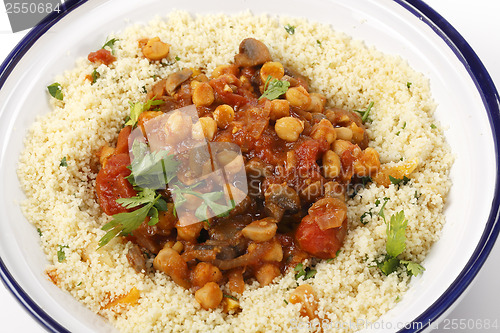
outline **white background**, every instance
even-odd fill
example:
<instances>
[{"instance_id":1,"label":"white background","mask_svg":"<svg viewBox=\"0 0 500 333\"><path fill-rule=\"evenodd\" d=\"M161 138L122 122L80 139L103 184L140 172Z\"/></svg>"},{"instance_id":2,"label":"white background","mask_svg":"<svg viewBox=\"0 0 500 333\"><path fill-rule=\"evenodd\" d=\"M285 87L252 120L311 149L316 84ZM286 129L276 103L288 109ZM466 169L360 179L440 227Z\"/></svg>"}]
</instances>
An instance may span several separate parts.
<instances>
[{"instance_id":1,"label":"white background","mask_svg":"<svg viewBox=\"0 0 500 333\"><path fill-rule=\"evenodd\" d=\"M497 86L500 87L500 20L497 16L500 12L500 0L427 0L425 1L453 25L469 43L479 56L485 65ZM482 329L451 330L451 319L466 320L472 319L478 323L493 322L497 320L498 328L488 330L492 332L500 332L500 242L497 243L469 291L456 307L439 326L435 332L481 332L486 330ZM40 333L45 331L24 309L15 299L2 283L0 285L0 332L27 332ZM28 31L12 34L3 3L0 1L0 62L4 60L12 49Z\"/></svg>"}]
</instances>

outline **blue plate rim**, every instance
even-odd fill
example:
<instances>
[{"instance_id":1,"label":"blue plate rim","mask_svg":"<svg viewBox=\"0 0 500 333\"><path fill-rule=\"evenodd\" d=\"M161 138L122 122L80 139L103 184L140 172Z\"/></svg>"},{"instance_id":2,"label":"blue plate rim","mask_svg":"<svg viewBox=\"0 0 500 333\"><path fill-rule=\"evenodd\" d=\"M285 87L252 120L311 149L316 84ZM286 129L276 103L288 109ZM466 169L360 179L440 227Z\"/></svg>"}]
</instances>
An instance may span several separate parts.
<instances>
[{"instance_id":1,"label":"blue plate rim","mask_svg":"<svg viewBox=\"0 0 500 333\"><path fill-rule=\"evenodd\" d=\"M447 44L464 66L474 82L486 109L492 130L495 148L497 152L500 138L500 114L500 100L498 92L489 74L477 55L466 41L453 26L427 4L420 0L393 0L428 25ZM410 323L406 324L399 332L421 332L427 328L448 310L453 303L460 297L474 279L486 260L500 232L500 180L498 176L495 181L495 190L492 206L485 230L476 249L467 264L456 279L437 301L432 304L428 309ZM67 0L62 4L60 13L53 12L44 19L27 34L11 52L0 66L0 89L16 65L33 44L50 28L65 16L90 0ZM15 280L0 257L0 278L6 286L25 309L49 332L60 333L70 332L37 305ZM497 166L499 165L499 156L497 153L495 157Z\"/></svg>"}]
</instances>

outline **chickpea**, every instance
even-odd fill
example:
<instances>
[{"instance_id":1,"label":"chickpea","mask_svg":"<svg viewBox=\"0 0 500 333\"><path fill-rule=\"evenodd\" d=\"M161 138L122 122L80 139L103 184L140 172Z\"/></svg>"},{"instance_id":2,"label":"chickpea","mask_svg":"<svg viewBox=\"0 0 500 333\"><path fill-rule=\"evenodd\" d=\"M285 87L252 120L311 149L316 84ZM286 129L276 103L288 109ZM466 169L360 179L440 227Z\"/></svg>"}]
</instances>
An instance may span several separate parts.
<instances>
[{"instance_id":1,"label":"chickpea","mask_svg":"<svg viewBox=\"0 0 500 333\"><path fill-rule=\"evenodd\" d=\"M199 262L196 266L192 274L192 278L191 279L193 286L202 287L209 282L213 282L217 283L221 281L223 276L219 268L209 263L205 262Z\"/></svg>"},{"instance_id":2,"label":"chickpea","mask_svg":"<svg viewBox=\"0 0 500 333\"><path fill-rule=\"evenodd\" d=\"M212 140L217 130L217 124L215 120L209 117L201 117L198 122L194 125L193 126L193 130L192 134L194 139L198 140L202 140L205 138L210 141Z\"/></svg>"},{"instance_id":3,"label":"chickpea","mask_svg":"<svg viewBox=\"0 0 500 333\"><path fill-rule=\"evenodd\" d=\"M239 303L239 302L231 298L225 297L224 297L222 301L223 305L223 311L226 313L235 313L241 310Z\"/></svg>"},{"instance_id":4,"label":"chickpea","mask_svg":"<svg viewBox=\"0 0 500 333\"><path fill-rule=\"evenodd\" d=\"M338 140L335 140L331 147L332 147L333 151L340 157L344 154L343 153L349 150L353 151L356 150L357 145L356 146L349 141L337 139ZM356 152L356 157L359 153L360 152ZM360 151L359 147L358 146L357 150Z\"/></svg>"},{"instance_id":5,"label":"chickpea","mask_svg":"<svg viewBox=\"0 0 500 333\"><path fill-rule=\"evenodd\" d=\"M278 136L282 139L289 142L293 142L297 141L300 135L304 129L304 123L300 120L296 118L292 117L284 117L277 120L275 126L275 130Z\"/></svg>"},{"instance_id":6,"label":"chickpea","mask_svg":"<svg viewBox=\"0 0 500 333\"><path fill-rule=\"evenodd\" d=\"M177 112L172 113L167 120L164 125L165 131L169 136L169 138L175 138L178 142L190 135L191 129L191 121L189 117L185 117L180 111L175 111Z\"/></svg>"},{"instance_id":7,"label":"chickpea","mask_svg":"<svg viewBox=\"0 0 500 333\"><path fill-rule=\"evenodd\" d=\"M184 214L181 216L179 216L179 221L176 226L177 232L177 238L190 242L195 242L203 228L203 223L198 221L200 220L193 215L189 214Z\"/></svg>"},{"instance_id":8,"label":"chickpea","mask_svg":"<svg viewBox=\"0 0 500 333\"><path fill-rule=\"evenodd\" d=\"M309 94L305 88L301 86L299 86L295 87L289 88L285 94L286 99L290 104L292 106L299 108L303 110L308 110L310 106L311 102L311 98Z\"/></svg>"},{"instance_id":9,"label":"chickpea","mask_svg":"<svg viewBox=\"0 0 500 333\"><path fill-rule=\"evenodd\" d=\"M274 241L270 250L265 253L262 257L262 260L267 261L272 261L281 262L283 258L283 250L281 245L278 241Z\"/></svg>"},{"instance_id":10,"label":"chickpea","mask_svg":"<svg viewBox=\"0 0 500 333\"><path fill-rule=\"evenodd\" d=\"M275 278L281 275L279 268L275 265L271 263L266 263L263 265L255 271L255 276L258 282L263 286L269 285Z\"/></svg>"},{"instance_id":11,"label":"chickpea","mask_svg":"<svg viewBox=\"0 0 500 333\"><path fill-rule=\"evenodd\" d=\"M373 176L379 170L380 166L379 153L374 149L370 147L364 150L361 154L360 158L355 161L353 165L355 174L362 177L365 176Z\"/></svg>"},{"instance_id":12,"label":"chickpea","mask_svg":"<svg viewBox=\"0 0 500 333\"><path fill-rule=\"evenodd\" d=\"M234 114L235 116L234 110L232 107L226 104L222 104L224 105L219 105L215 110L213 114L214 118L217 123L218 127L223 129L227 127L234 119Z\"/></svg>"},{"instance_id":13,"label":"chickpea","mask_svg":"<svg viewBox=\"0 0 500 333\"><path fill-rule=\"evenodd\" d=\"M159 37L155 37L153 38L148 40L146 44L142 49L142 52L144 56L150 60L160 60L168 56L169 52L170 45L161 41Z\"/></svg>"},{"instance_id":14,"label":"chickpea","mask_svg":"<svg viewBox=\"0 0 500 333\"><path fill-rule=\"evenodd\" d=\"M290 114L290 105L288 101L287 100L279 99L275 99L270 102L271 107L270 112L270 119L275 121L283 117L288 117Z\"/></svg>"},{"instance_id":15,"label":"chickpea","mask_svg":"<svg viewBox=\"0 0 500 333\"><path fill-rule=\"evenodd\" d=\"M159 270L170 276L174 282L181 286L185 288L189 288L188 275L189 272L187 264L182 258L179 253L174 250L170 248L163 248L154 259L153 266L156 270Z\"/></svg>"},{"instance_id":16,"label":"chickpea","mask_svg":"<svg viewBox=\"0 0 500 333\"><path fill-rule=\"evenodd\" d=\"M214 102L215 98L214 93L212 87L207 83L203 82L198 85L197 85L193 91L192 99L193 103L197 106L208 106L212 104Z\"/></svg>"},{"instance_id":17,"label":"chickpea","mask_svg":"<svg viewBox=\"0 0 500 333\"><path fill-rule=\"evenodd\" d=\"M329 120L323 118L320 122L314 125L310 136L314 139L319 140L323 139L327 141L329 145L330 144L333 143L336 139L337 138L337 134L332 124Z\"/></svg>"},{"instance_id":18,"label":"chickpea","mask_svg":"<svg viewBox=\"0 0 500 333\"><path fill-rule=\"evenodd\" d=\"M164 231L169 231L173 229L177 220L173 213L174 204L172 203L167 203L168 210L166 211L159 211L159 216L158 214L159 219L157 224L155 225Z\"/></svg>"},{"instance_id":19,"label":"chickpea","mask_svg":"<svg viewBox=\"0 0 500 333\"><path fill-rule=\"evenodd\" d=\"M326 98L324 95L317 93L310 93L311 101L311 103L308 109L308 111L315 113L320 113L324 111L324 109L326 102Z\"/></svg>"},{"instance_id":20,"label":"chickpea","mask_svg":"<svg viewBox=\"0 0 500 333\"><path fill-rule=\"evenodd\" d=\"M340 158L339 157L334 151L330 150L329 150L324 153L322 158L323 166L323 174L325 178L328 178L332 179L336 177L340 174L341 166Z\"/></svg>"},{"instance_id":21,"label":"chickpea","mask_svg":"<svg viewBox=\"0 0 500 333\"><path fill-rule=\"evenodd\" d=\"M351 141L355 143L359 143L363 140L364 136L364 130L360 127L354 122L352 122L349 126L349 128L352 132L352 137Z\"/></svg>"},{"instance_id":22,"label":"chickpea","mask_svg":"<svg viewBox=\"0 0 500 333\"><path fill-rule=\"evenodd\" d=\"M206 310L213 309L217 308L221 302L223 298L223 294L218 284L214 282L208 282L201 288L195 292L195 298L198 303Z\"/></svg>"},{"instance_id":23,"label":"chickpea","mask_svg":"<svg viewBox=\"0 0 500 333\"><path fill-rule=\"evenodd\" d=\"M282 64L278 62L267 62L265 63L264 63L260 70L260 75L262 83L264 84L266 83L269 76L270 76L275 79L280 80L284 75L284 68Z\"/></svg>"},{"instance_id":24,"label":"chickpea","mask_svg":"<svg viewBox=\"0 0 500 333\"><path fill-rule=\"evenodd\" d=\"M301 303L301 308L300 312L302 316L306 316L311 319L315 319L315 313L317 310L317 302L315 293L313 288L308 284L304 284L299 286L291 293L290 298L290 303L294 304Z\"/></svg>"},{"instance_id":25,"label":"chickpea","mask_svg":"<svg viewBox=\"0 0 500 333\"><path fill-rule=\"evenodd\" d=\"M237 76L238 74L238 67L235 65L231 65L225 64L227 65L220 65L216 67L212 73L212 78L217 78L225 74L231 74Z\"/></svg>"},{"instance_id":26,"label":"chickpea","mask_svg":"<svg viewBox=\"0 0 500 333\"><path fill-rule=\"evenodd\" d=\"M336 129L335 127L336 134L338 139L349 141L351 141L353 134L352 130L350 128L342 127L337 127Z\"/></svg>"},{"instance_id":27,"label":"chickpea","mask_svg":"<svg viewBox=\"0 0 500 333\"><path fill-rule=\"evenodd\" d=\"M273 220L267 218L255 221L254 221L245 227L242 231L243 236L254 241L259 242L264 242L269 240L273 238L276 233L277 227L277 223Z\"/></svg>"}]
</instances>

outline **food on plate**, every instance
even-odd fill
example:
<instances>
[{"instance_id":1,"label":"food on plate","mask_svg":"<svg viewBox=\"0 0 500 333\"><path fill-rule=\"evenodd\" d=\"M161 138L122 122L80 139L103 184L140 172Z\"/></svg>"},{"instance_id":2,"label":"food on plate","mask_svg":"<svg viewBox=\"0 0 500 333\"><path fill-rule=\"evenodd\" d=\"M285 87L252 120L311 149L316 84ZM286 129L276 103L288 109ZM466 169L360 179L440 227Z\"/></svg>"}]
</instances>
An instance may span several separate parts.
<instances>
[{"instance_id":1,"label":"food on plate","mask_svg":"<svg viewBox=\"0 0 500 333\"><path fill-rule=\"evenodd\" d=\"M399 58L385 55L325 26L294 18L273 18L248 14L193 17L176 11L167 18L131 27L109 38L103 46L77 61L77 66L48 84L49 99L55 110L38 120L29 132L18 173L27 197L23 210L38 229L42 246L52 264L46 270L51 281L126 332L211 330L286 331L305 323L312 330L327 325L337 328L346 322L373 322L403 298L411 277L424 273L424 259L444 223L443 207L450 184L448 172L453 160L438 123L432 117L434 106L426 79Z\"/></svg>"}]
</instances>

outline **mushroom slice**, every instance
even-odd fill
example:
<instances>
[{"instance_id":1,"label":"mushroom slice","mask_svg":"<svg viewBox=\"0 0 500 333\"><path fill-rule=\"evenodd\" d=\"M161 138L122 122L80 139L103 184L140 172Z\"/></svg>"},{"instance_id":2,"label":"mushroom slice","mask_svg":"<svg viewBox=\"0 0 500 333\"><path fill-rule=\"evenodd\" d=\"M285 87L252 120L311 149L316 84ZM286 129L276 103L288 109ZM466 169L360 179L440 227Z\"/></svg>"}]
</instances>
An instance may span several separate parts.
<instances>
[{"instance_id":1,"label":"mushroom slice","mask_svg":"<svg viewBox=\"0 0 500 333\"><path fill-rule=\"evenodd\" d=\"M300 208L300 199L297 193L294 189L290 187L285 184L272 184L268 186L265 192L265 202L266 206L273 204L278 206L292 214L297 212Z\"/></svg>"},{"instance_id":2,"label":"mushroom slice","mask_svg":"<svg viewBox=\"0 0 500 333\"><path fill-rule=\"evenodd\" d=\"M165 85L165 89L169 95L173 95L175 91L180 85L191 77L193 73L194 72L190 69L186 68L182 70L171 74L167 77Z\"/></svg>"},{"instance_id":3,"label":"mushroom slice","mask_svg":"<svg viewBox=\"0 0 500 333\"><path fill-rule=\"evenodd\" d=\"M239 50L239 54L235 55L235 64L239 67L250 67L263 64L266 62L271 61L271 56L268 49L266 45L260 41L253 38L246 38L240 43Z\"/></svg>"}]
</instances>

